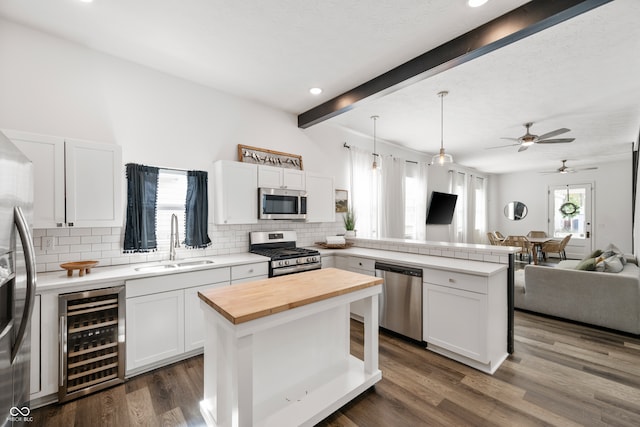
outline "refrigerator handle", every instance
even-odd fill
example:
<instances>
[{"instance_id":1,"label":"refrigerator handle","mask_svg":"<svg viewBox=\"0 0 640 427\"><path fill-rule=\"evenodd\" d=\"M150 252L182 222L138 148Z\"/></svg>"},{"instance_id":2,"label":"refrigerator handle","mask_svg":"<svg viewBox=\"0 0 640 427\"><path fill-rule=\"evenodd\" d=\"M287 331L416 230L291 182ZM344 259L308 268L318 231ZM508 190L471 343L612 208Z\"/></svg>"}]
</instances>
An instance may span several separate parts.
<instances>
[{"instance_id":1,"label":"refrigerator handle","mask_svg":"<svg viewBox=\"0 0 640 427\"><path fill-rule=\"evenodd\" d=\"M16 206L14 209L14 221L18 231L22 244L25 258L27 281L26 298L25 307L14 345L11 351L11 363L13 363L22 345L25 336L27 332L28 321L32 313L35 299L36 277L36 271L35 252L31 235L28 224L20 207Z\"/></svg>"}]
</instances>

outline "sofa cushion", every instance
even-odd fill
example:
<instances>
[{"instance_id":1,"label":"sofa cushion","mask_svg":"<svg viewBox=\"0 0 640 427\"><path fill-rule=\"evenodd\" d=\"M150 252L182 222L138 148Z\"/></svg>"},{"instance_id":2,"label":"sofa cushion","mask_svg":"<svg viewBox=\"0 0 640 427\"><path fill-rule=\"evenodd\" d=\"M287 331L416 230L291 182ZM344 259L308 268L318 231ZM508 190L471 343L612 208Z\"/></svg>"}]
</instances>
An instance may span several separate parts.
<instances>
[{"instance_id":1,"label":"sofa cushion","mask_svg":"<svg viewBox=\"0 0 640 427\"><path fill-rule=\"evenodd\" d=\"M623 270L624 266L621 260L622 257L617 255L613 255L605 259L603 256L601 256L595 259L595 271L614 273L618 273Z\"/></svg>"}]
</instances>

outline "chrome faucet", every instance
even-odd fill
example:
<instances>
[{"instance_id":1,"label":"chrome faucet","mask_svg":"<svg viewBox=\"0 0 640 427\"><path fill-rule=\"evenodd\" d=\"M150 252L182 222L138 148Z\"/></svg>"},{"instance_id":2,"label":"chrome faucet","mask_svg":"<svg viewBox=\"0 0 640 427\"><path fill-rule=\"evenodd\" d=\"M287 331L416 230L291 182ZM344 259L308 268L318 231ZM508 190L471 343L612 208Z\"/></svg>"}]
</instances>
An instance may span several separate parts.
<instances>
[{"instance_id":1,"label":"chrome faucet","mask_svg":"<svg viewBox=\"0 0 640 427\"><path fill-rule=\"evenodd\" d=\"M172 214L171 219L171 223L170 246L170 260L173 261L176 257L176 253L175 249L180 247L178 231L178 219L176 214Z\"/></svg>"}]
</instances>

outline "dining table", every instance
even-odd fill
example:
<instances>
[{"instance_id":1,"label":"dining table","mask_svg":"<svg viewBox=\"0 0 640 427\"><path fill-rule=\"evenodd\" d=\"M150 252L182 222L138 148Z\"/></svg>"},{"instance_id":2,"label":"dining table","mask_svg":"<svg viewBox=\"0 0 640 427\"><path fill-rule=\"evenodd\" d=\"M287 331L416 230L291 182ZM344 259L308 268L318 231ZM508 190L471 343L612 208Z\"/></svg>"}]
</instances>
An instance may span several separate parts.
<instances>
[{"instance_id":1,"label":"dining table","mask_svg":"<svg viewBox=\"0 0 640 427\"><path fill-rule=\"evenodd\" d=\"M546 243L552 241L560 241L560 239L556 239L552 237L527 237L527 239L532 245L532 256L534 264L538 264L538 248L542 254L542 246Z\"/></svg>"}]
</instances>

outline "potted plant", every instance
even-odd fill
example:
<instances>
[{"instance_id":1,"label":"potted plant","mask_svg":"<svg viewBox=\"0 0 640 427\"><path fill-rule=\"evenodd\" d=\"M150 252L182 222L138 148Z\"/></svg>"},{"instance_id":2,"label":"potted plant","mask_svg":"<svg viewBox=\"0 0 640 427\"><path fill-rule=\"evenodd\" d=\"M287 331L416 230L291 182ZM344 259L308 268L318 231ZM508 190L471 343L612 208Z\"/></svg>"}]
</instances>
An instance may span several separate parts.
<instances>
[{"instance_id":1,"label":"potted plant","mask_svg":"<svg viewBox=\"0 0 640 427\"><path fill-rule=\"evenodd\" d=\"M355 227L356 223L356 217L354 212L352 208L349 208L345 213L343 218L344 225L346 230L345 237L355 237L356 235Z\"/></svg>"}]
</instances>

